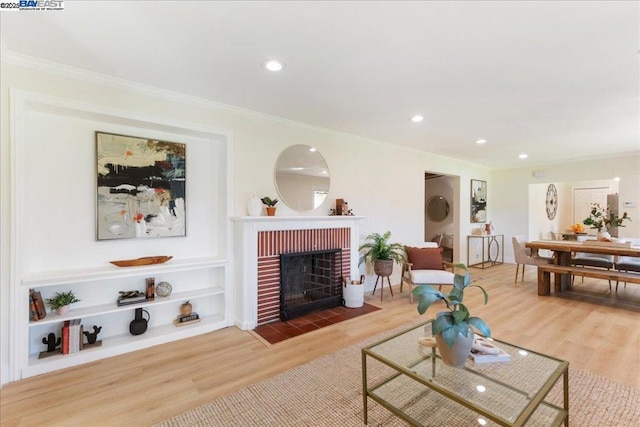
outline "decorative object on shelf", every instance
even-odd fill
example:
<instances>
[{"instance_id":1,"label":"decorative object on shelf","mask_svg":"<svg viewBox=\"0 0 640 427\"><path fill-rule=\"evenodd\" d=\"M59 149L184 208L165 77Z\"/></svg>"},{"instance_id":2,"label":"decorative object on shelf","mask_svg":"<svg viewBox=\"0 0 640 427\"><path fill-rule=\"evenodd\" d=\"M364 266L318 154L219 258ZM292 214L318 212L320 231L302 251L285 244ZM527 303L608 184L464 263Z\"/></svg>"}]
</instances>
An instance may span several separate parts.
<instances>
[{"instance_id":1,"label":"decorative object on shelf","mask_svg":"<svg viewBox=\"0 0 640 427\"><path fill-rule=\"evenodd\" d=\"M353 216L354 214L352 209L349 209L348 202L347 202L342 199L336 199L336 208L334 209L330 209L329 214L331 216Z\"/></svg>"},{"instance_id":2,"label":"decorative object on shelf","mask_svg":"<svg viewBox=\"0 0 640 427\"><path fill-rule=\"evenodd\" d=\"M135 291L119 291L119 296L117 302L117 306L123 306L127 305L136 304L147 301L147 297L145 293L139 291L133 290Z\"/></svg>"},{"instance_id":3,"label":"decorative object on shelf","mask_svg":"<svg viewBox=\"0 0 640 427\"><path fill-rule=\"evenodd\" d=\"M119 267L124 267L141 266L159 264L165 263L173 258L173 256L151 256L149 257L143 257L135 259L126 260L110 261L110 263Z\"/></svg>"},{"instance_id":4,"label":"decorative object on shelf","mask_svg":"<svg viewBox=\"0 0 640 427\"><path fill-rule=\"evenodd\" d=\"M146 300L149 301L153 301L155 298L155 278L146 278Z\"/></svg>"},{"instance_id":5,"label":"decorative object on shelf","mask_svg":"<svg viewBox=\"0 0 640 427\"><path fill-rule=\"evenodd\" d=\"M130 333L133 335L140 335L146 332L150 318L150 314L142 308L136 308L135 311L134 320L131 321L129 327ZM143 312L147 314L148 317L145 319L143 316Z\"/></svg>"},{"instance_id":6,"label":"decorative object on shelf","mask_svg":"<svg viewBox=\"0 0 640 427\"><path fill-rule=\"evenodd\" d=\"M95 326L94 324L93 328L93 332L85 331L83 331L84 336L87 338L87 343L90 344L95 344L97 339L98 334L101 332L102 327L100 326Z\"/></svg>"},{"instance_id":7,"label":"decorative object on shelf","mask_svg":"<svg viewBox=\"0 0 640 427\"><path fill-rule=\"evenodd\" d=\"M251 197L249 199L247 206L247 212L249 216L260 216L262 212L262 205L261 200L257 197L255 193L252 193Z\"/></svg>"},{"instance_id":8,"label":"decorative object on shelf","mask_svg":"<svg viewBox=\"0 0 640 427\"><path fill-rule=\"evenodd\" d=\"M187 316L191 315L192 311L192 305L189 300L186 300L180 307L180 312L181 316Z\"/></svg>"},{"instance_id":9,"label":"decorative object on shelf","mask_svg":"<svg viewBox=\"0 0 640 427\"><path fill-rule=\"evenodd\" d=\"M405 262L404 246L399 243L389 243L388 241L391 235L390 230L383 234L375 233L368 235L365 240L369 241L359 247L358 251L364 251L359 260L359 266L368 259L373 263L375 274L382 277L387 277L392 274L394 261L400 263Z\"/></svg>"},{"instance_id":10,"label":"decorative object on shelf","mask_svg":"<svg viewBox=\"0 0 640 427\"><path fill-rule=\"evenodd\" d=\"M160 297L168 297L172 292L172 288L171 284L165 281L159 283L156 287L156 294Z\"/></svg>"},{"instance_id":11,"label":"decorative object on shelf","mask_svg":"<svg viewBox=\"0 0 640 427\"><path fill-rule=\"evenodd\" d=\"M278 202L278 199L272 199L269 197L263 197L261 200L264 205L266 205L266 208L267 216L275 216L275 212L276 210L275 206Z\"/></svg>"},{"instance_id":12,"label":"decorative object on shelf","mask_svg":"<svg viewBox=\"0 0 640 427\"><path fill-rule=\"evenodd\" d=\"M364 306L364 275L361 275L359 280L352 280L349 278L343 278L343 298L345 307L352 308L358 308Z\"/></svg>"},{"instance_id":13,"label":"decorative object on shelf","mask_svg":"<svg viewBox=\"0 0 640 427\"><path fill-rule=\"evenodd\" d=\"M622 221L627 220L631 221L631 219L625 211L622 217L620 217L613 212L611 212L607 209L601 208L598 203L594 203L592 206L589 217L583 220L583 224L589 225L591 229L597 229L597 239L603 241L611 241L611 235L607 232L614 227L625 227Z\"/></svg>"},{"instance_id":14,"label":"decorative object on shelf","mask_svg":"<svg viewBox=\"0 0 640 427\"><path fill-rule=\"evenodd\" d=\"M445 294L435 289L428 284L416 286L413 290L413 294L418 300L418 312L423 315L434 302L442 300L446 303L448 311L439 312L432 325L432 333L436 338L437 346L443 361L448 365L457 367L464 366L474 341L474 335L472 325L488 338L492 334L487 324L481 319L477 317L471 317L467 307L462 303L465 289L472 287L478 287L484 295L484 304L488 303L488 294L480 285L471 285L470 278L467 268L464 264L456 264L453 289L449 294Z\"/></svg>"},{"instance_id":15,"label":"decorative object on shelf","mask_svg":"<svg viewBox=\"0 0 640 427\"><path fill-rule=\"evenodd\" d=\"M198 313L194 312L190 312L189 314L184 315L182 314L177 316L177 317L173 322L175 326L184 326L186 325L200 322L200 319Z\"/></svg>"},{"instance_id":16,"label":"decorative object on shelf","mask_svg":"<svg viewBox=\"0 0 640 427\"><path fill-rule=\"evenodd\" d=\"M486 223L487 203L487 182L479 180L471 179L471 223Z\"/></svg>"},{"instance_id":17,"label":"decorative object on shelf","mask_svg":"<svg viewBox=\"0 0 640 427\"><path fill-rule=\"evenodd\" d=\"M54 297L50 298L46 300L47 305L53 310L56 310L59 315L65 315L69 313L70 309L70 304L82 301L76 298L72 291L67 292L57 292Z\"/></svg>"},{"instance_id":18,"label":"decorative object on shelf","mask_svg":"<svg viewBox=\"0 0 640 427\"><path fill-rule=\"evenodd\" d=\"M97 240L178 236L186 236L185 194L186 184L186 144L163 141L152 139L96 132L97 173Z\"/></svg>"},{"instance_id":19,"label":"decorative object on shelf","mask_svg":"<svg viewBox=\"0 0 640 427\"><path fill-rule=\"evenodd\" d=\"M485 224L485 231L487 235L492 235L494 231L494 228L491 222L492 221L490 221Z\"/></svg>"},{"instance_id":20,"label":"decorative object on shelf","mask_svg":"<svg viewBox=\"0 0 640 427\"><path fill-rule=\"evenodd\" d=\"M557 190L554 184L550 184L547 190L545 203L546 207L546 213L549 220L553 220L556 216L557 209L558 205L558 197Z\"/></svg>"},{"instance_id":21,"label":"decorative object on shelf","mask_svg":"<svg viewBox=\"0 0 640 427\"><path fill-rule=\"evenodd\" d=\"M42 339L42 343L47 345L47 352L51 352L55 351L57 347L61 344L61 337L57 337L57 339L55 333L49 333L47 337Z\"/></svg>"},{"instance_id":22,"label":"decorative object on shelf","mask_svg":"<svg viewBox=\"0 0 640 427\"><path fill-rule=\"evenodd\" d=\"M45 304L40 292L33 289L29 289L30 309L30 320L35 321L41 320L45 318L47 313L46 312Z\"/></svg>"}]
</instances>

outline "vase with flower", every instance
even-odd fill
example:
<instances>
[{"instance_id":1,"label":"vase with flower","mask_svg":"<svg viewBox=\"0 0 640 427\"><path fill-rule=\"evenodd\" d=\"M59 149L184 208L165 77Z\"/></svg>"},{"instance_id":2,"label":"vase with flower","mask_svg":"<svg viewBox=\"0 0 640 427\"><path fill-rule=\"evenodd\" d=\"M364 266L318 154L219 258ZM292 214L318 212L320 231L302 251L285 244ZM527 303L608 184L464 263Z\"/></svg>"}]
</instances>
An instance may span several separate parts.
<instances>
[{"instance_id":1,"label":"vase with flower","mask_svg":"<svg viewBox=\"0 0 640 427\"><path fill-rule=\"evenodd\" d=\"M593 229L597 230L597 239L603 241L611 241L611 236L609 232L613 227L625 227L623 221L627 220L631 221L631 219L625 211L621 217L607 209L601 208L598 203L594 203L590 212L589 217L583 220L583 224L590 226Z\"/></svg>"}]
</instances>

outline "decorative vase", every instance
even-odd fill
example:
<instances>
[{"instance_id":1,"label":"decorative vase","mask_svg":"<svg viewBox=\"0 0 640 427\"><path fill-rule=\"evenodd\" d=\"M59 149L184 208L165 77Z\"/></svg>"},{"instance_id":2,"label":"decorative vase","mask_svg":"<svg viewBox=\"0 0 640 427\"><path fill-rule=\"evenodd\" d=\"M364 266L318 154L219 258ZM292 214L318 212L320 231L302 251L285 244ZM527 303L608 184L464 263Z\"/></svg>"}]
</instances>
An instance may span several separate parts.
<instances>
[{"instance_id":1,"label":"decorative vase","mask_svg":"<svg viewBox=\"0 0 640 427\"><path fill-rule=\"evenodd\" d=\"M130 332L133 335L140 335L144 333L147 329L148 323L150 319L150 314L145 310L141 308L135 308L135 318L131 322L129 326ZM143 312L147 314L148 318L145 319L143 316Z\"/></svg>"},{"instance_id":2,"label":"decorative vase","mask_svg":"<svg viewBox=\"0 0 640 427\"><path fill-rule=\"evenodd\" d=\"M597 240L600 241L611 241L611 236L609 232L605 230L598 230L597 235Z\"/></svg>"},{"instance_id":3,"label":"decorative vase","mask_svg":"<svg viewBox=\"0 0 640 427\"><path fill-rule=\"evenodd\" d=\"M276 208L274 207L268 207L270 206L266 207L267 216L275 216Z\"/></svg>"},{"instance_id":4,"label":"decorative vase","mask_svg":"<svg viewBox=\"0 0 640 427\"><path fill-rule=\"evenodd\" d=\"M392 273L394 260L381 260L379 259L374 262L374 273L379 276L386 277L390 276Z\"/></svg>"},{"instance_id":5,"label":"decorative vase","mask_svg":"<svg viewBox=\"0 0 640 427\"><path fill-rule=\"evenodd\" d=\"M448 346L441 334L435 335L438 350L443 361L447 365L455 367L461 367L465 365L472 346L474 341L474 333L470 326L467 337L459 333L455 343L452 347Z\"/></svg>"},{"instance_id":6,"label":"decorative vase","mask_svg":"<svg viewBox=\"0 0 640 427\"><path fill-rule=\"evenodd\" d=\"M257 197L255 193L252 193L247 205L247 211L249 216L260 216L262 212L262 204L261 200Z\"/></svg>"},{"instance_id":7,"label":"decorative vase","mask_svg":"<svg viewBox=\"0 0 640 427\"><path fill-rule=\"evenodd\" d=\"M57 310L57 314L63 316L63 315L67 315L70 311L70 305L64 305L66 306L59 307Z\"/></svg>"}]
</instances>

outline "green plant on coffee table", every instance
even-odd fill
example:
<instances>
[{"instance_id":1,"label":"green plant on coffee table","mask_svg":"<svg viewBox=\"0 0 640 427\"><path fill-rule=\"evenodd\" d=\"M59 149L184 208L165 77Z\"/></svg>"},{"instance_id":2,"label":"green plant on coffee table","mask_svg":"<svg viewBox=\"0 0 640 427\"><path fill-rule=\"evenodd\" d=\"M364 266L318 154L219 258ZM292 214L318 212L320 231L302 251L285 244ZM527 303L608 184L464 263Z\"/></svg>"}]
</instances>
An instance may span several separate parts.
<instances>
[{"instance_id":1,"label":"green plant on coffee table","mask_svg":"<svg viewBox=\"0 0 640 427\"><path fill-rule=\"evenodd\" d=\"M46 303L52 310L56 310L64 306L81 301L75 297L72 291L67 292L60 292L56 293L54 297L46 299Z\"/></svg>"},{"instance_id":2,"label":"green plant on coffee table","mask_svg":"<svg viewBox=\"0 0 640 427\"><path fill-rule=\"evenodd\" d=\"M446 303L447 311L440 312L434 320L432 326L432 335L442 334L442 337L450 348L453 346L459 334L467 337L469 332L469 326L475 327L479 332L488 337L492 336L491 335L490 329L486 323L478 317L471 317L468 309L463 303L464 292L467 288L475 287L481 290L484 296L484 304L486 305L488 301L488 295L484 288L478 285L471 285L471 281L467 268L464 264L457 264L455 267L454 285L450 293L446 294L439 291L428 285L420 285L415 287L412 292L418 301L417 309L420 314L424 314L433 303L442 300ZM464 272L462 275L460 271Z\"/></svg>"},{"instance_id":3,"label":"green plant on coffee table","mask_svg":"<svg viewBox=\"0 0 640 427\"><path fill-rule=\"evenodd\" d=\"M278 203L278 199L272 199L269 197L263 197L261 200L263 204L269 207L273 207Z\"/></svg>"}]
</instances>

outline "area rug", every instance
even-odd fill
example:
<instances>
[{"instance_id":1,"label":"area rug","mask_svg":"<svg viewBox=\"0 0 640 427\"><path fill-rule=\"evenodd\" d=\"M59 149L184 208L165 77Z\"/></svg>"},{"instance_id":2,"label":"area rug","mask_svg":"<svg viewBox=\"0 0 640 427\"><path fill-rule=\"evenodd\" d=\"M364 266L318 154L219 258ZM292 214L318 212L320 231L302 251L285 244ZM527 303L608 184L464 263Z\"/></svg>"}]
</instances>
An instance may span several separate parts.
<instances>
[{"instance_id":1,"label":"area rug","mask_svg":"<svg viewBox=\"0 0 640 427\"><path fill-rule=\"evenodd\" d=\"M243 389L161 422L158 426L363 426L361 348L384 338L398 330L394 330L363 341ZM585 427L612 427L640 425L640 390L607 379L584 371L570 368L570 425ZM369 426L405 426L407 425L374 401L369 400ZM461 423L452 412L440 416L434 413L433 421L429 426L478 426L478 421ZM548 396L547 401L562 406L561 379ZM406 324L401 330L410 327Z\"/></svg>"}]
</instances>

